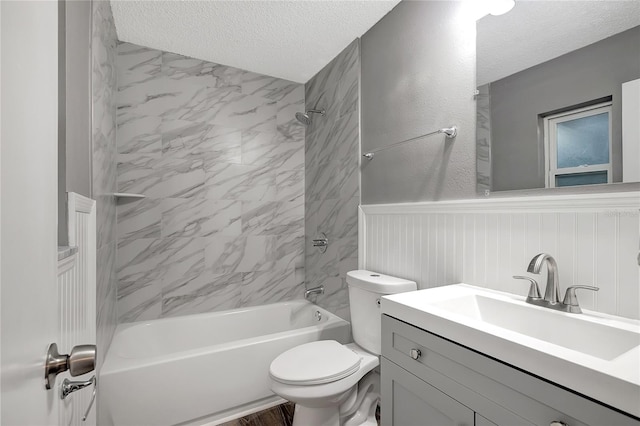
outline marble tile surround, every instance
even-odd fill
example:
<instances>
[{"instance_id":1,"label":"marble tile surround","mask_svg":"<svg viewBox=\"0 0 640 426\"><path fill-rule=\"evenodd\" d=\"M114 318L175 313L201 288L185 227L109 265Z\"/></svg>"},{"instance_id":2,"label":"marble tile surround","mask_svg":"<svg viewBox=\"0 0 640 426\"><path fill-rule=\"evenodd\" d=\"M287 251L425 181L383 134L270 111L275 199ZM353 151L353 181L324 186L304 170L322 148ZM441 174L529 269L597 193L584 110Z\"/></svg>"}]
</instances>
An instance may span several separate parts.
<instances>
[{"instance_id":1,"label":"marble tile surround","mask_svg":"<svg viewBox=\"0 0 640 426\"><path fill-rule=\"evenodd\" d=\"M147 198L117 206L118 321L124 322L236 308L302 297L304 281L305 128L294 119L295 112L304 110L304 85L122 42L117 49L118 90L117 95L117 191L146 194Z\"/></svg>"},{"instance_id":2,"label":"marble tile surround","mask_svg":"<svg viewBox=\"0 0 640 426\"><path fill-rule=\"evenodd\" d=\"M92 161L93 197L96 201L97 239L97 292L97 324L98 372L107 352L117 324L116 303L117 280L116 275L116 201L113 193L117 191L116 176L116 89L116 51L117 39L115 26L109 2L104 0L93 0L92 5L92 44L91 48L92 74L91 80L93 113L92 120L93 157Z\"/></svg>"},{"instance_id":3,"label":"marble tile surround","mask_svg":"<svg viewBox=\"0 0 640 426\"><path fill-rule=\"evenodd\" d=\"M476 118L477 122L476 137L476 175L477 189L478 193L484 193L491 190L491 119L490 84L486 84L478 88L478 93L476 97Z\"/></svg>"},{"instance_id":4,"label":"marble tile surround","mask_svg":"<svg viewBox=\"0 0 640 426\"><path fill-rule=\"evenodd\" d=\"M359 157L360 147L358 98L360 71L359 40L355 40L342 52L305 85L306 109L323 108L327 110L326 117L314 116L312 124L307 127L305 150L305 237L306 241L305 264L305 284L307 288L323 285L326 293L316 298L319 305L349 321L349 299L345 278L348 271L358 268L358 207L360 200L359 175ZM330 239L326 253L321 253L312 247L311 242L322 231Z\"/></svg>"}]
</instances>

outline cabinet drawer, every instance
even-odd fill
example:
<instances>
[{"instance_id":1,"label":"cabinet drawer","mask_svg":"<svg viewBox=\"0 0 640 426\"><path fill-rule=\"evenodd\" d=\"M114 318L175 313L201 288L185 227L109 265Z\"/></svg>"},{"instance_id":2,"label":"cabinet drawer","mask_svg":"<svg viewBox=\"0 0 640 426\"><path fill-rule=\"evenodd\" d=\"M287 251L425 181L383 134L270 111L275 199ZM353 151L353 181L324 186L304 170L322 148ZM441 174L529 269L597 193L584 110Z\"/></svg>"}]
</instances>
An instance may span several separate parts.
<instances>
[{"instance_id":1,"label":"cabinet drawer","mask_svg":"<svg viewBox=\"0 0 640 426\"><path fill-rule=\"evenodd\" d=\"M553 421L561 421L571 426L591 425L595 426L632 425L639 426L640 422L630 417L548 382L423 330L385 315L382 322L382 355L480 414L493 423L507 425L503 419L492 418L492 406L497 405L534 424L548 425Z\"/></svg>"},{"instance_id":2,"label":"cabinet drawer","mask_svg":"<svg viewBox=\"0 0 640 426\"><path fill-rule=\"evenodd\" d=\"M381 365L384 375L381 381L382 400L381 415L381 424L385 426L474 426L475 412L464 405L386 359L382 358Z\"/></svg>"}]
</instances>

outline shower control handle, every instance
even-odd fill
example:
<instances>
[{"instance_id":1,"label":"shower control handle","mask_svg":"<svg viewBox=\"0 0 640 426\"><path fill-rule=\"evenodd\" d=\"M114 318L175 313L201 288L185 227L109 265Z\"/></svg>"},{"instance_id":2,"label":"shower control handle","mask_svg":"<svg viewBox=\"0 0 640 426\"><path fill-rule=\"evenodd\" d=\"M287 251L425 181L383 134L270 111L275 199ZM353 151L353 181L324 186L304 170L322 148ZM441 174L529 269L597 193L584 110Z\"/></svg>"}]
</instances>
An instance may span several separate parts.
<instances>
[{"instance_id":1,"label":"shower control handle","mask_svg":"<svg viewBox=\"0 0 640 426\"><path fill-rule=\"evenodd\" d=\"M317 248L321 253L325 253L328 247L329 242L327 237L325 233L321 233L318 237L313 239L312 242L313 247Z\"/></svg>"},{"instance_id":2,"label":"shower control handle","mask_svg":"<svg viewBox=\"0 0 640 426\"><path fill-rule=\"evenodd\" d=\"M55 379L57 375L68 370L71 376L79 376L90 372L95 369L96 361L96 345L78 345L72 348L70 354L59 354L56 343L51 343L46 356L45 367L45 389L51 389L55 383Z\"/></svg>"}]
</instances>

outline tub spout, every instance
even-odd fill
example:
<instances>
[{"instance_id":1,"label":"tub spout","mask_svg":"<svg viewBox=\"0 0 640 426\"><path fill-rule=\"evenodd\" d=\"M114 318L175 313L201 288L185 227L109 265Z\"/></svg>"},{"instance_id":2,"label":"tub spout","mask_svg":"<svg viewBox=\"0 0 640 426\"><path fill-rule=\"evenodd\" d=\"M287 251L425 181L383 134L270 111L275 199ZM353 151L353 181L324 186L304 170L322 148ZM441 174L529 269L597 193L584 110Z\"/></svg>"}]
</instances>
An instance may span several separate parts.
<instances>
[{"instance_id":1,"label":"tub spout","mask_svg":"<svg viewBox=\"0 0 640 426\"><path fill-rule=\"evenodd\" d=\"M323 286L320 286L305 290L304 296L307 300L313 295L324 294L324 288Z\"/></svg>"}]
</instances>

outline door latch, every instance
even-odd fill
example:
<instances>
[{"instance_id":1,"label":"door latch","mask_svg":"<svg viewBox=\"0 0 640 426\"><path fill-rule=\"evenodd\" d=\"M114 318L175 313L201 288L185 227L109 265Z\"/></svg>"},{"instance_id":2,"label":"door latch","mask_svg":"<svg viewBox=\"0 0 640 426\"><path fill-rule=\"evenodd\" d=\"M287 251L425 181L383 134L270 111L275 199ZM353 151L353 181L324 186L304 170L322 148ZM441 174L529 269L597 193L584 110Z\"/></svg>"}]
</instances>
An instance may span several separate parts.
<instances>
[{"instance_id":1,"label":"door latch","mask_svg":"<svg viewBox=\"0 0 640 426\"><path fill-rule=\"evenodd\" d=\"M92 394L91 399L82 419L82 421L86 421L86 420L95 400L97 388L97 380L95 375L86 381L70 381L69 379L65 379L62 384L60 391L60 398L64 400L68 396L72 393L79 390L83 389L89 386L93 385L93 390Z\"/></svg>"},{"instance_id":2,"label":"door latch","mask_svg":"<svg viewBox=\"0 0 640 426\"><path fill-rule=\"evenodd\" d=\"M72 348L70 354L59 354L57 344L53 343L49 347L46 358L45 365L45 388L50 389L54 386L57 375L68 370L71 376L79 376L90 372L95 369L96 359L96 345L78 345Z\"/></svg>"}]
</instances>

